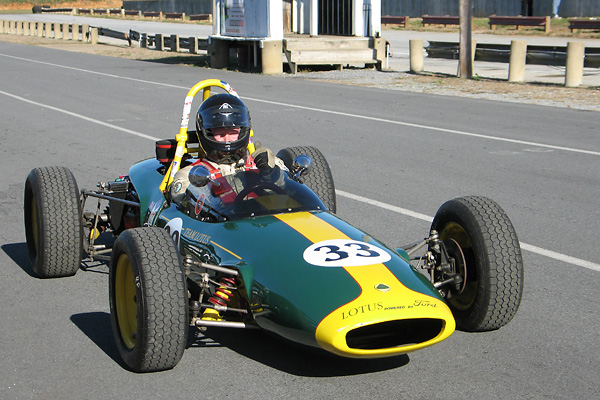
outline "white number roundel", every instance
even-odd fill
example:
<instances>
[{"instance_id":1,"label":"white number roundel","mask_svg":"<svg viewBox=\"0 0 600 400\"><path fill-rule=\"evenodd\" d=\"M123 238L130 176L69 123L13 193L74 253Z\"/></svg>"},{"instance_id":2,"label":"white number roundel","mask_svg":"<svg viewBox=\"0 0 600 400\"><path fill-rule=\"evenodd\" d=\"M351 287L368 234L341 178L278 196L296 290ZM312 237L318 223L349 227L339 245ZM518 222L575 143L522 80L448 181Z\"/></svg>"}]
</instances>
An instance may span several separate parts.
<instances>
[{"instance_id":1,"label":"white number roundel","mask_svg":"<svg viewBox=\"0 0 600 400\"><path fill-rule=\"evenodd\" d=\"M339 267L362 266L388 262L391 258L390 254L378 247L364 242L344 239L333 239L316 243L307 248L302 255L305 261L316 266L331 267Z\"/></svg>"}]
</instances>

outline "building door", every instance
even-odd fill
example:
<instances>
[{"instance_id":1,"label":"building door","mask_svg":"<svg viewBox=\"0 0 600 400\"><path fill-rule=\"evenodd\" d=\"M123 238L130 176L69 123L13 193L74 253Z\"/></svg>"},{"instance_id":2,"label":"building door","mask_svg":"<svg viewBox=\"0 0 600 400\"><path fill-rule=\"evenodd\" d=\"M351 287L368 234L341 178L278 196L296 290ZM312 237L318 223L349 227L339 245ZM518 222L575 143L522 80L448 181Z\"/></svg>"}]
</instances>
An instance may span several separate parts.
<instances>
[{"instance_id":1,"label":"building door","mask_svg":"<svg viewBox=\"0 0 600 400\"><path fill-rule=\"evenodd\" d=\"M288 34L292 32L292 0L284 0L282 1L283 9L283 30L284 34Z\"/></svg>"},{"instance_id":2,"label":"building door","mask_svg":"<svg viewBox=\"0 0 600 400\"><path fill-rule=\"evenodd\" d=\"M331 35L352 36L352 0L318 0L319 8L319 35Z\"/></svg>"}]
</instances>

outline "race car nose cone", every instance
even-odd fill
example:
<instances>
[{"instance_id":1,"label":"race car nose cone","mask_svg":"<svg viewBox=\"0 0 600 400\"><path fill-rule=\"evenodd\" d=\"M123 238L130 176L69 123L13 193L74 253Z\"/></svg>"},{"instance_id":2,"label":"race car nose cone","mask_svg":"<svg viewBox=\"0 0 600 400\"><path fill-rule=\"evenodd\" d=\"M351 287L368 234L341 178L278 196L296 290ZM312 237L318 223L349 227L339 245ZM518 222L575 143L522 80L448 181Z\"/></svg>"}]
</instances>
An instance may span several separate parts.
<instances>
[{"instance_id":1,"label":"race car nose cone","mask_svg":"<svg viewBox=\"0 0 600 400\"><path fill-rule=\"evenodd\" d=\"M385 275L386 268L382 265L378 270L372 267L361 271L359 268L349 271L361 285L363 290L360 296L326 316L317 327L315 334L318 345L326 350L342 356L358 358L374 358L391 356L411 352L437 343L449 337L455 329L455 322L452 313L444 301L438 298L411 290L392 277L386 278L386 283L370 282L370 276Z\"/></svg>"}]
</instances>

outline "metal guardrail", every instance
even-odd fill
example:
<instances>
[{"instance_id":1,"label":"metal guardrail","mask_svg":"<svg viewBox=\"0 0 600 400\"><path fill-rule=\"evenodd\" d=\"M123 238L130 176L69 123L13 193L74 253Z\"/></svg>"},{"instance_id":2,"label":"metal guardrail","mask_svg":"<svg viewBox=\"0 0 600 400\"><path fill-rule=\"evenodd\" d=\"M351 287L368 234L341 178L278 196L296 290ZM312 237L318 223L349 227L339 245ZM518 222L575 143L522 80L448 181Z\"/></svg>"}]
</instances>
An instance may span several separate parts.
<instances>
[{"instance_id":1,"label":"metal guardrail","mask_svg":"<svg viewBox=\"0 0 600 400\"><path fill-rule=\"evenodd\" d=\"M138 47L150 48L154 47L157 50L168 50L173 51L187 50L192 54L196 54L201 50L208 50L208 38L186 37L180 37L176 35L162 35L158 34L152 35L131 30L127 32L123 32L107 28L90 26L86 24L82 25L77 24L59 23L36 21L26 21L4 20L0 19L0 33L13 34L17 35L45 37L49 39L76 40L96 43L99 35L115 39L127 41L129 46L133 46L133 42L138 42Z\"/></svg>"},{"instance_id":2,"label":"metal guardrail","mask_svg":"<svg viewBox=\"0 0 600 400\"><path fill-rule=\"evenodd\" d=\"M72 7L55 8L45 5L39 5L32 8L32 13L62 13L92 15L106 15L134 17L155 18L168 20L171 19L176 19L194 21L201 21L212 22L212 14L199 14L186 16L185 12L170 12L152 11L130 10L126 10L122 8L70 8Z\"/></svg>"},{"instance_id":3,"label":"metal guardrail","mask_svg":"<svg viewBox=\"0 0 600 400\"><path fill-rule=\"evenodd\" d=\"M528 45L526 59L528 64L564 66L566 62L567 50L566 46L550 46ZM510 60L511 44L483 44L477 43L475 53L475 61L482 61L499 62L508 63ZM449 42L429 41L429 45L425 47L428 57L433 58L458 59L459 45L457 42ZM593 48L589 47L585 49L584 67L592 68L600 68L600 48Z\"/></svg>"}]
</instances>

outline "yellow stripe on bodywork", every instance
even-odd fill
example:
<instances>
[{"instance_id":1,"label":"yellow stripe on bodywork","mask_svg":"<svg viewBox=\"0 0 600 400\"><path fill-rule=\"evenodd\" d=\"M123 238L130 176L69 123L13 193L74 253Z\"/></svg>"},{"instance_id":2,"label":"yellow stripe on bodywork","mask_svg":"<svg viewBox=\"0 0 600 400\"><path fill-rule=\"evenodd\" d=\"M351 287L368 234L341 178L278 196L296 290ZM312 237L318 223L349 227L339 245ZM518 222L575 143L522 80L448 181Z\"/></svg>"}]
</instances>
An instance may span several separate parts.
<instances>
[{"instance_id":1,"label":"yellow stripe on bodywork","mask_svg":"<svg viewBox=\"0 0 600 400\"><path fill-rule=\"evenodd\" d=\"M241 260L243 258L241 257L230 250L226 248L211 240L210 239L210 243L211 243L216 246L227 252L237 258Z\"/></svg>"},{"instance_id":2,"label":"yellow stripe on bodywork","mask_svg":"<svg viewBox=\"0 0 600 400\"><path fill-rule=\"evenodd\" d=\"M401 283L393 273L382 263L362 266L342 267L361 286L361 293L357 298L328 314L318 325L315 334L316 339L321 347L336 354L348 357L383 357L410 352L439 342L447 338L455 330L455 323L451 311L444 302L436 298L411 290ZM377 349L363 349L349 348L346 343L346 334L353 329L363 326L398 319L398 309L402 314L402 319L435 318L445 320L445 325L440 335L424 343L411 344L400 347ZM338 229L311 213L300 213L276 215L276 217L304 236L313 243L333 239L351 239ZM389 287L388 291L382 292L375 287L383 283Z\"/></svg>"}]
</instances>

